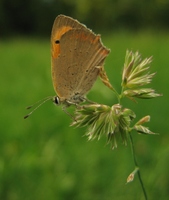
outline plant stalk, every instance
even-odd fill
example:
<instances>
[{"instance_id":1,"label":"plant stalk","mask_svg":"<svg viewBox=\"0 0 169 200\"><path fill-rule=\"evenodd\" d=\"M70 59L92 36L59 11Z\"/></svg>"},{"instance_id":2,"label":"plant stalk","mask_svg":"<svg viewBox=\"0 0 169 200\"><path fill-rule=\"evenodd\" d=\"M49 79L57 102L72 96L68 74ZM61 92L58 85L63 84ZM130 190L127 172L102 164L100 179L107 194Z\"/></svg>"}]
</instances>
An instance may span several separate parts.
<instances>
[{"instance_id":1,"label":"plant stalk","mask_svg":"<svg viewBox=\"0 0 169 200\"><path fill-rule=\"evenodd\" d=\"M140 170L136 159L134 145L132 137L130 131L129 133L129 137L131 149L134 163L135 167L135 169L137 169L138 178L141 185L142 190L144 195L145 200L149 200L148 199L144 185L142 180Z\"/></svg>"}]
</instances>

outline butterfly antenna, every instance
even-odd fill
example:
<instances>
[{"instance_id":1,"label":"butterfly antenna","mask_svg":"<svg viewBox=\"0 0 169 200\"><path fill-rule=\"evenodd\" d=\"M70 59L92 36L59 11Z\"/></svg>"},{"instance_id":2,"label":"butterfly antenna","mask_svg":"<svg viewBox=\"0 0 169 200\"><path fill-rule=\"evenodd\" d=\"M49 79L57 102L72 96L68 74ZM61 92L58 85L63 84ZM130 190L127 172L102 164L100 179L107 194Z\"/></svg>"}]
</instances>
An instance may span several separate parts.
<instances>
[{"instance_id":1,"label":"butterfly antenna","mask_svg":"<svg viewBox=\"0 0 169 200\"><path fill-rule=\"evenodd\" d=\"M42 105L49 100L50 100L54 97L52 96L48 97L47 97L43 99L38 101L32 105L27 107L26 109L30 109L35 106L36 104L37 106L29 113L25 116L24 117L25 120L27 118L35 111ZM38 105L37 104L40 104Z\"/></svg>"}]
</instances>

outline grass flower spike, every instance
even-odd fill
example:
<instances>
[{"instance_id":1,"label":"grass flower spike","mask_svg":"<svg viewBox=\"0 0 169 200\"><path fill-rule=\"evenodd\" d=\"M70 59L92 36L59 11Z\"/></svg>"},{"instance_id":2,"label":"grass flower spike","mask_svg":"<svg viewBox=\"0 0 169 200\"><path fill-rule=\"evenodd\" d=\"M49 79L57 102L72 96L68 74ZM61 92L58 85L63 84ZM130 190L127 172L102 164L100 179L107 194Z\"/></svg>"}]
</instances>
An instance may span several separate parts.
<instances>
[{"instance_id":1,"label":"grass flower spike","mask_svg":"<svg viewBox=\"0 0 169 200\"><path fill-rule=\"evenodd\" d=\"M112 85L109 81L108 77L103 67L99 67L101 72L99 74L102 81L106 86L110 88L113 93L117 96L117 103L111 106L95 103L89 104L89 100L86 104L76 106L74 121L71 125L78 127L87 127L87 132L86 134L89 140L99 139L103 136L107 136L107 143L111 143L112 149L117 148L119 141L125 145L129 142L131 147L131 150L135 167L132 173L131 172L127 179L127 183L128 183L134 180L135 174L138 174L138 178L143 192L145 200L147 200L147 195L141 177L140 171L136 159L134 145L132 137L133 136L132 132L137 132L138 134L151 135L157 135L157 134L149 130L150 129L142 124L146 123L150 121L150 116L148 115L144 117L139 120L133 125L136 114L132 110L128 108L124 108L121 103L121 99L127 97L132 100L135 100L135 98L145 99L149 99L157 97L162 95L157 93L154 89L150 88L146 88L145 85L151 83L153 76L154 78L155 73L149 73L150 65L152 61L152 57L144 59L143 60L138 52L134 53L130 51L127 51L126 54L122 76L121 93L119 94Z\"/></svg>"},{"instance_id":2,"label":"grass flower spike","mask_svg":"<svg viewBox=\"0 0 169 200\"><path fill-rule=\"evenodd\" d=\"M122 87L127 88L134 88L145 85L150 83L155 73L147 73L147 70L149 70L150 66L149 66L152 61L152 57L144 59L144 60L141 59L141 55L137 52L135 53L127 51L126 54L124 66L122 78Z\"/></svg>"},{"instance_id":3,"label":"grass flower spike","mask_svg":"<svg viewBox=\"0 0 169 200\"><path fill-rule=\"evenodd\" d=\"M76 116L75 121L71 124L79 127L83 127L87 126L88 128L86 135L87 135L89 140L96 139L94 138L100 139L101 136L105 135L107 138L107 142L112 144L112 148L116 148L117 146L117 140L121 139L122 143L126 145L127 143L127 134L130 127L130 125L131 121L135 118L135 114L129 109L122 109L121 105L117 104L116 104L111 107L105 105L97 104L93 104L89 105L79 106L76 110Z\"/></svg>"},{"instance_id":4,"label":"grass flower spike","mask_svg":"<svg viewBox=\"0 0 169 200\"><path fill-rule=\"evenodd\" d=\"M156 97L161 96L160 94L156 93L156 91L150 88L142 88L142 86L146 85L150 83L151 83L153 76L154 78L155 73L150 73L149 68L150 70L150 65L152 61L152 57L143 59L142 61L141 55L137 52L135 53L128 51L127 50L125 60L122 77L122 96L125 96L133 100L135 98L149 99L152 98Z\"/></svg>"}]
</instances>

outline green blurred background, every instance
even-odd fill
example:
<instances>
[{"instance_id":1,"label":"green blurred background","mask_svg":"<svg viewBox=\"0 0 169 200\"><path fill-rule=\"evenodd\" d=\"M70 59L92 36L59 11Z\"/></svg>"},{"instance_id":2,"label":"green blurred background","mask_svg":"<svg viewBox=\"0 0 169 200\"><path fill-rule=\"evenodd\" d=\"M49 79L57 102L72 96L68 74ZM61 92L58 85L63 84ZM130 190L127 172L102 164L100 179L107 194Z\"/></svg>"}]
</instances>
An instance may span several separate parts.
<instances>
[{"instance_id":1,"label":"green blurred background","mask_svg":"<svg viewBox=\"0 0 169 200\"><path fill-rule=\"evenodd\" d=\"M140 200L144 199L137 177L132 183L125 185L126 179L130 172L134 169L133 162L129 145L126 147L119 143L118 148L112 151L110 146L106 144L106 139L102 138L98 141L89 141L84 137L85 129L70 127L71 119L58 107L49 102L44 105L29 118L24 121L23 116L27 114L25 107L49 95L55 95L52 85L50 67L50 33L54 19L59 14L64 14L76 18L97 33L101 34L104 45L111 49L111 53L106 60L105 67L111 82L116 89L120 92L121 75L126 49L134 51L138 50L144 58L153 55L152 72L156 71L157 73L151 86L156 89L159 93L163 93L163 97L150 100L144 100L134 103L127 100L123 102L125 106L134 110L137 115L138 119L146 115L151 115L151 120L148 125L152 131L160 133L160 136L146 136L133 133L133 137L138 161L145 186L150 200L169 200L169 140L168 105L169 95L168 90L169 80L168 75L169 51L169 0L163 0L136 1L132 0L76 0L72 1L66 0L0 0L0 65L1 69L0 78L0 88L1 100L0 109L1 113L0 118L0 200L63 200L67 199L82 200L125 200ZM110 105L117 103L112 92L108 89L98 79L88 96L91 100Z\"/></svg>"}]
</instances>

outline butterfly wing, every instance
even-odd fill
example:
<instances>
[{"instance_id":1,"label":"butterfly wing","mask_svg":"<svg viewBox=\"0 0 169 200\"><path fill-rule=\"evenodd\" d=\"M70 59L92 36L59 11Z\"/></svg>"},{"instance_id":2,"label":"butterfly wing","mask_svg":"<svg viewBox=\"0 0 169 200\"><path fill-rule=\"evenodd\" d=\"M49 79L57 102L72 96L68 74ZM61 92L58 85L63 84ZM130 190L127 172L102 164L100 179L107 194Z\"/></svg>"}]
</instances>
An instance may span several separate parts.
<instances>
[{"instance_id":1,"label":"butterfly wing","mask_svg":"<svg viewBox=\"0 0 169 200\"><path fill-rule=\"evenodd\" d=\"M59 46L60 44L60 53L57 58L52 58L52 74L54 87L56 92L62 101L65 100L72 101L77 94L81 97L85 95L91 88L96 80L99 73L97 66L103 65L105 59L109 53L109 50L101 44L100 36L95 34L88 29L71 29L64 33L60 39Z\"/></svg>"}]
</instances>

